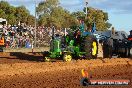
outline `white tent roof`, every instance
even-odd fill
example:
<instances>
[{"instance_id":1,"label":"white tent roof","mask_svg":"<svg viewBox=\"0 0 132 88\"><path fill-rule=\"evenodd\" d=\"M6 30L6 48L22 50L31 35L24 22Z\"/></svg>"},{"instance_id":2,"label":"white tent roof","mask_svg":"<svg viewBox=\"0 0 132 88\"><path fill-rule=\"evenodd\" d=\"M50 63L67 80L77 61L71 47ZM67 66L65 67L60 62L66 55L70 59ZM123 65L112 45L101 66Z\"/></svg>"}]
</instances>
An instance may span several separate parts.
<instances>
[{"instance_id":1,"label":"white tent roof","mask_svg":"<svg viewBox=\"0 0 132 88\"><path fill-rule=\"evenodd\" d=\"M0 18L0 22L5 21L6 21L6 19Z\"/></svg>"}]
</instances>

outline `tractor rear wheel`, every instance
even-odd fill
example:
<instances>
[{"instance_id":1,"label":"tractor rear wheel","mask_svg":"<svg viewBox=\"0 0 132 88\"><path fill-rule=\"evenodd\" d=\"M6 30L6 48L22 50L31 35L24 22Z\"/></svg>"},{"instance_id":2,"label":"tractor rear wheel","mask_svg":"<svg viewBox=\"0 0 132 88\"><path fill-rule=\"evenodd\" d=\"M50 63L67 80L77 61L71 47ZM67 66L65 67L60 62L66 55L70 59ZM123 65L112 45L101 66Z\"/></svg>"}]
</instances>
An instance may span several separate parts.
<instances>
[{"instance_id":1,"label":"tractor rear wheel","mask_svg":"<svg viewBox=\"0 0 132 88\"><path fill-rule=\"evenodd\" d=\"M63 61L68 62L72 61L72 55L69 53L64 53L63 56Z\"/></svg>"},{"instance_id":2,"label":"tractor rear wheel","mask_svg":"<svg viewBox=\"0 0 132 88\"><path fill-rule=\"evenodd\" d=\"M129 51L129 57L132 58L132 48L130 48Z\"/></svg>"},{"instance_id":3,"label":"tractor rear wheel","mask_svg":"<svg viewBox=\"0 0 132 88\"><path fill-rule=\"evenodd\" d=\"M98 48L98 44L96 38L95 38L92 36L87 36L84 43L84 51L87 53L85 55L86 59L96 59L97 58Z\"/></svg>"},{"instance_id":4,"label":"tractor rear wheel","mask_svg":"<svg viewBox=\"0 0 132 88\"><path fill-rule=\"evenodd\" d=\"M112 46L109 39L103 42L103 58L112 58ZM117 50L116 52L118 52Z\"/></svg>"},{"instance_id":5,"label":"tractor rear wheel","mask_svg":"<svg viewBox=\"0 0 132 88\"><path fill-rule=\"evenodd\" d=\"M127 48L125 50L125 57L129 57L130 50L131 49Z\"/></svg>"}]
</instances>

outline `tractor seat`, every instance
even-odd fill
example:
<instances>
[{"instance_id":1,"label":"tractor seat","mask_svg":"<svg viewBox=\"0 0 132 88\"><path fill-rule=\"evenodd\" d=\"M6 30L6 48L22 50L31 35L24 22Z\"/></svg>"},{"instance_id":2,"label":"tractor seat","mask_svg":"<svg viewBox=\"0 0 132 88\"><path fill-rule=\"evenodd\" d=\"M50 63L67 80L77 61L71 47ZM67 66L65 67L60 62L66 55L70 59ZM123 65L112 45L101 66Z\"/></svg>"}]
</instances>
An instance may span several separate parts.
<instances>
[{"instance_id":1,"label":"tractor seat","mask_svg":"<svg viewBox=\"0 0 132 88\"><path fill-rule=\"evenodd\" d=\"M81 43L81 34L80 30L76 30L78 31L75 31L74 35L75 45L77 45Z\"/></svg>"}]
</instances>

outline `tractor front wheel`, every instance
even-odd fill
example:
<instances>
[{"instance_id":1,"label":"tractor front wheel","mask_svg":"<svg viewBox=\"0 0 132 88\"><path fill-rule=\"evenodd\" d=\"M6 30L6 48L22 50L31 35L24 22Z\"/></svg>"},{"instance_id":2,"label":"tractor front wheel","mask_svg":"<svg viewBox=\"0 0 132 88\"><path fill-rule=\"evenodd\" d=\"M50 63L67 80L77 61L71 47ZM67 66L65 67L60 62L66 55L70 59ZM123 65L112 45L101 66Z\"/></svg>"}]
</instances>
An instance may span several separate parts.
<instances>
[{"instance_id":1,"label":"tractor front wheel","mask_svg":"<svg viewBox=\"0 0 132 88\"><path fill-rule=\"evenodd\" d=\"M129 52L129 57L132 58L132 47Z\"/></svg>"},{"instance_id":2,"label":"tractor front wheel","mask_svg":"<svg viewBox=\"0 0 132 88\"><path fill-rule=\"evenodd\" d=\"M64 53L63 56L63 61L68 62L72 61L72 55L69 53Z\"/></svg>"},{"instance_id":3,"label":"tractor front wheel","mask_svg":"<svg viewBox=\"0 0 132 88\"><path fill-rule=\"evenodd\" d=\"M50 61L49 56L49 52L47 51L46 50L43 54L43 61L45 62L49 62Z\"/></svg>"},{"instance_id":4,"label":"tractor front wheel","mask_svg":"<svg viewBox=\"0 0 132 88\"><path fill-rule=\"evenodd\" d=\"M129 56L130 52L130 50L131 49L127 48L125 50L125 57L129 57L130 55Z\"/></svg>"}]
</instances>

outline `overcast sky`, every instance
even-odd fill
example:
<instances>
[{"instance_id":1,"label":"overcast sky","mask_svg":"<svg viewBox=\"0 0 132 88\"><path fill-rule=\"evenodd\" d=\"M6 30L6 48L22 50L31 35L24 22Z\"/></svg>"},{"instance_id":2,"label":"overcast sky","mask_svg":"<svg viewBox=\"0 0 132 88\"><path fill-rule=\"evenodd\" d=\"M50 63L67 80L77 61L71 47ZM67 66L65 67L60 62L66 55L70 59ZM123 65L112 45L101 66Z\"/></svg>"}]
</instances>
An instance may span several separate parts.
<instances>
[{"instance_id":1,"label":"overcast sky","mask_svg":"<svg viewBox=\"0 0 132 88\"><path fill-rule=\"evenodd\" d=\"M118 30L123 30L129 32L127 31L132 30L132 21L131 23L132 19L132 0L87 0L85 1L89 1L89 2L88 6L95 7L93 8L101 9L109 13L109 22L113 24L114 27ZM73 11L75 11L82 10L85 5L84 2L85 0L60 0L60 5L72 12ZM12 5L17 6L21 5L25 5L26 7L30 12L30 13L34 15L34 6L35 0L5 0L7 1ZM38 3L41 1L45 1L43 0L36 0L37 4Z\"/></svg>"}]
</instances>

